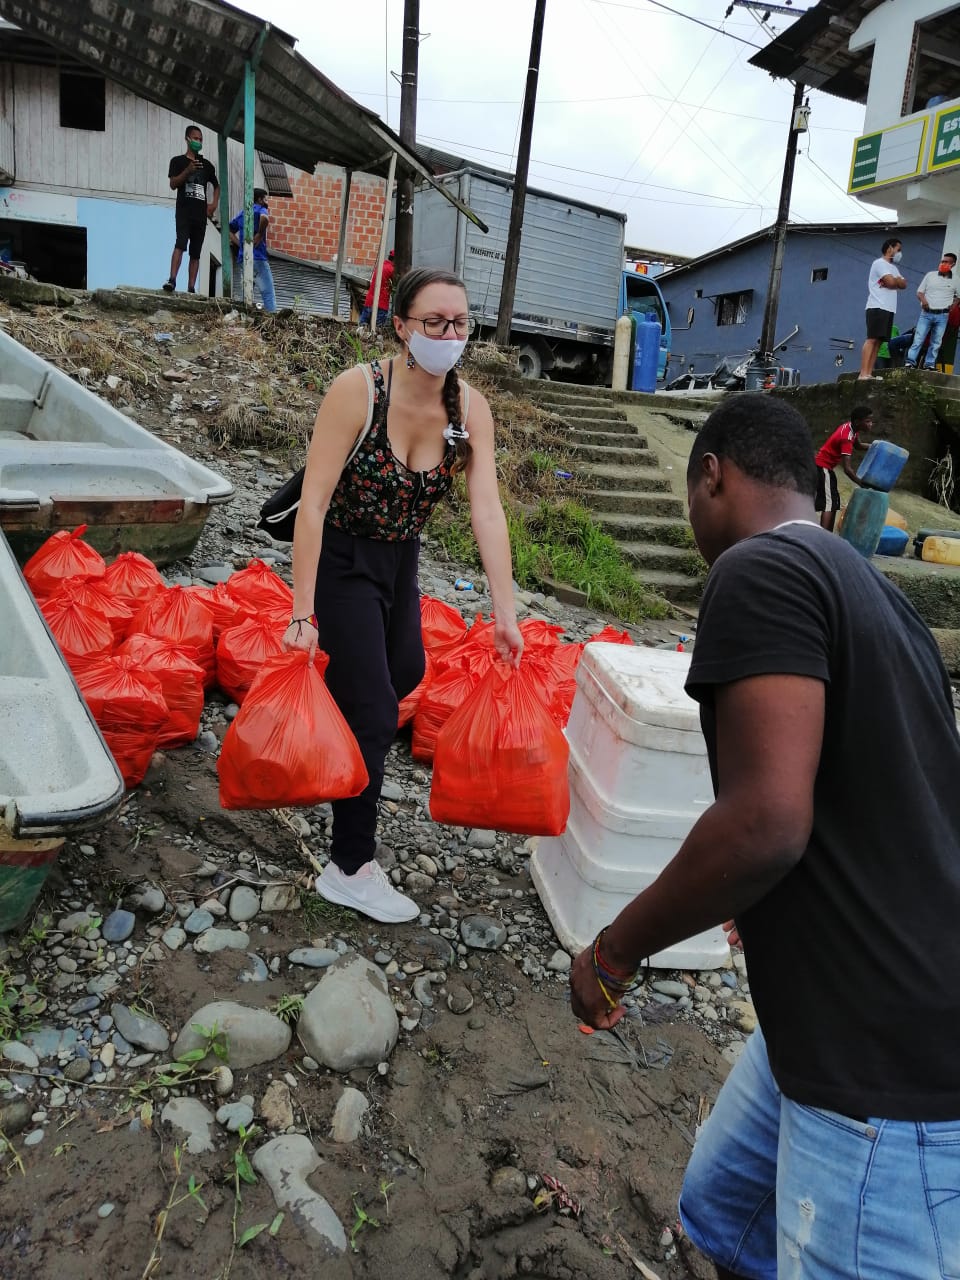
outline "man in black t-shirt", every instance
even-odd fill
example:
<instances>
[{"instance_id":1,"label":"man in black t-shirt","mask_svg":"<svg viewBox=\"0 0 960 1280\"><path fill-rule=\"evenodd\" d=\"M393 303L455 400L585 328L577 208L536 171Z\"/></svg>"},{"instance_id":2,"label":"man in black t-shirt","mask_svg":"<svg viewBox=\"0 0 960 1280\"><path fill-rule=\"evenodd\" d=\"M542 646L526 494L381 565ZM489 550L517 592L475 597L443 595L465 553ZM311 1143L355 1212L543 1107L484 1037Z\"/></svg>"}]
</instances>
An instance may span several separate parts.
<instances>
[{"instance_id":1,"label":"man in black t-shirt","mask_svg":"<svg viewBox=\"0 0 960 1280\"><path fill-rule=\"evenodd\" d=\"M850 546L816 525L813 502L816 480L806 423L785 400L739 394L713 412L694 443L687 474L691 521L699 548L711 565L686 689L698 702L717 798L695 825L673 860L574 963L571 978L573 1011L595 1027L610 1027L623 1015L617 1000L644 959L716 923L733 919L743 943L759 1026L724 1085L687 1166L680 1209L687 1236L715 1262L718 1276L784 1280L922 1280L960 1275L960 746L949 680L930 632L906 598Z\"/></svg>"},{"instance_id":2,"label":"man in black t-shirt","mask_svg":"<svg viewBox=\"0 0 960 1280\"><path fill-rule=\"evenodd\" d=\"M217 207L219 187L216 171L212 163L201 154L203 143L202 132L197 125L189 125L185 131L186 145L185 153L170 158L168 174L171 189L176 191L176 241L171 260L170 276L162 287L167 293L174 290L184 251L189 248L188 293L195 293L202 246L208 217L212 217ZM207 194L208 187L213 187L212 196L208 204Z\"/></svg>"}]
</instances>

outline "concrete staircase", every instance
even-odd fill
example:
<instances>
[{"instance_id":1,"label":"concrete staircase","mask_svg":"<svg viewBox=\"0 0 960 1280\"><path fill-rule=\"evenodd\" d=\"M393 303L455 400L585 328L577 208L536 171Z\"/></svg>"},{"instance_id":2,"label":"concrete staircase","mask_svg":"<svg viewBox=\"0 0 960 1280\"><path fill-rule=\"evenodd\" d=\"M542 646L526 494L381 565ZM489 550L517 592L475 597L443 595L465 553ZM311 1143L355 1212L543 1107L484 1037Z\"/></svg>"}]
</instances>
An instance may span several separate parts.
<instances>
[{"instance_id":1,"label":"concrete staircase","mask_svg":"<svg viewBox=\"0 0 960 1280\"><path fill-rule=\"evenodd\" d=\"M635 566L637 578L675 603L696 603L703 586L689 540L690 535L683 502L672 491L670 476L659 469L659 460L608 389L550 382L523 382L523 392L543 409L560 417L566 427L578 477L587 483L586 503L594 512L598 522L618 543Z\"/></svg>"}]
</instances>

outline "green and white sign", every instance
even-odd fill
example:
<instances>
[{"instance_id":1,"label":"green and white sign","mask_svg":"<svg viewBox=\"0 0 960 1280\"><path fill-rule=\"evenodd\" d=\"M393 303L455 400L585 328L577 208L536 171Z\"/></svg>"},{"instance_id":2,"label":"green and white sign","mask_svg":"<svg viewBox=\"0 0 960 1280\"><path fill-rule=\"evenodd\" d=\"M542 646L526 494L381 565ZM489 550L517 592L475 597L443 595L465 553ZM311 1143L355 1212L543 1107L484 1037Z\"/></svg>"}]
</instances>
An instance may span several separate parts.
<instances>
[{"instance_id":1,"label":"green and white sign","mask_svg":"<svg viewBox=\"0 0 960 1280\"><path fill-rule=\"evenodd\" d=\"M935 172L960 162L960 106L952 106L938 112L934 118L932 141L928 165L930 171Z\"/></svg>"},{"instance_id":2,"label":"green and white sign","mask_svg":"<svg viewBox=\"0 0 960 1280\"><path fill-rule=\"evenodd\" d=\"M848 188L849 193L859 193L888 183L905 180L917 175L921 170L926 129L926 117L907 122L855 139Z\"/></svg>"}]
</instances>

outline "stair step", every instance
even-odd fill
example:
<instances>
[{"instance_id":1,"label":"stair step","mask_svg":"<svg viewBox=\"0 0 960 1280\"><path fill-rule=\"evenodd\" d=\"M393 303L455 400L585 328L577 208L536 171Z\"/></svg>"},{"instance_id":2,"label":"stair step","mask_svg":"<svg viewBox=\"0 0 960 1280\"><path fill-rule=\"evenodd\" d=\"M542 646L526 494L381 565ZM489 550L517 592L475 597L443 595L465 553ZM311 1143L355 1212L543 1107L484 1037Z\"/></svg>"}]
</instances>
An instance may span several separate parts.
<instances>
[{"instance_id":1,"label":"stair step","mask_svg":"<svg viewBox=\"0 0 960 1280\"><path fill-rule=\"evenodd\" d=\"M650 570L644 569L638 571L635 576L641 584L657 591L673 603L688 604L698 602L702 593L702 584L698 579L665 570Z\"/></svg>"},{"instance_id":2,"label":"stair step","mask_svg":"<svg viewBox=\"0 0 960 1280\"><path fill-rule=\"evenodd\" d=\"M614 447L571 443L570 452L578 462L583 462L623 464L627 466L642 466L657 467L659 463L657 455L645 447L631 446Z\"/></svg>"},{"instance_id":3,"label":"stair step","mask_svg":"<svg viewBox=\"0 0 960 1280\"><path fill-rule=\"evenodd\" d=\"M558 414L568 420L591 424L595 422L611 422L620 425L628 424L627 415L613 406L601 404L596 406L587 402L579 403L551 402L537 401L538 407L546 411Z\"/></svg>"},{"instance_id":4,"label":"stair step","mask_svg":"<svg viewBox=\"0 0 960 1280\"><path fill-rule=\"evenodd\" d=\"M599 490L608 491L662 489L664 485L647 483L652 479L663 480L665 474L655 469L657 464L638 466L628 466L605 463L582 462L577 467L577 475L587 483Z\"/></svg>"},{"instance_id":5,"label":"stair step","mask_svg":"<svg viewBox=\"0 0 960 1280\"><path fill-rule=\"evenodd\" d=\"M571 424L568 429L568 439L573 443L606 447L621 448L625 447L646 449L649 441L632 427L627 431L616 431L588 429L585 424Z\"/></svg>"},{"instance_id":6,"label":"stair step","mask_svg":"<svg viewBox=\"0 0 960 1280\"><path fill-rule=\"evenodd\" d=\"M653 510L649 500L656 497L660 514L671 515L677 514L676 499L672 493L669 482L662 477L654 476L654 483L642 484L630 489L610 490L587 490L582 500L594 511L600 511L608 513L649 514Z\"/></svg>"},{"instance_id":7,"label":"stair step","mask_svg":"<svg viewBox=\"0 0 960 1280\"><path fill-rule=\"evenodd\" d=\"M592 485L587 494L591 504L596 510L615 511L629 510L629 502L636 494L643 493L672 494L671 479L664 473L646 468L633 469L634 478L630 485L619 487L609 486L603 478L589 473L578 473L577 479Z\"/></svg>"},{"instance_id":8,"label":"stair step","mask_svg":"<svg viewBox=\"0 0 960 1280\"><path fill-rule=\"evenodd\" d=\"M685 520L680 499L656 493L640 494L634 495L646 511L636 512L594 511L594 521L614 538L625 543L668 543L673 547L686 541L690 527ZM675 516L658 508L664 499L668 502L675 502L679 508Z\"/></svg>"},{"instance_id":9,"label":"stair step","mask_svg":"<svg viewBox=\"0 0 960 1280\"><path fill-rule=\"evenodd\" d=\"M586 418L570 415L557 415L567 429L600 432L622 436L635 437L638 433L638 428L630 422L606 418Z\"/></svg>"},{"instance_id":10,"label":"stair step","mask_svg":"<svg viewBox=\"0 0 960 1280\"><path fill-rule=\"evenodd\" d=\"M699 581L701 574L689 572L696 562L694 548L685 548L662 543L640 541L636 542L618 542L621 551L638 569L663 570L684 574Z\"/></svg>"},{"instance_id":11,"label":"stair step","mask_svg":"<svg viewBox=\"0 0 960 1280\"><path fill-rule=\"evenodd\" d=\"M556 406L573 407L586 412L600 413L605 412L623 412L617 409L616 404L612 397L582 396L574 394L539 391L532 391L528 396L536 402L544 406Z\"/></svg>"}]
</instances>

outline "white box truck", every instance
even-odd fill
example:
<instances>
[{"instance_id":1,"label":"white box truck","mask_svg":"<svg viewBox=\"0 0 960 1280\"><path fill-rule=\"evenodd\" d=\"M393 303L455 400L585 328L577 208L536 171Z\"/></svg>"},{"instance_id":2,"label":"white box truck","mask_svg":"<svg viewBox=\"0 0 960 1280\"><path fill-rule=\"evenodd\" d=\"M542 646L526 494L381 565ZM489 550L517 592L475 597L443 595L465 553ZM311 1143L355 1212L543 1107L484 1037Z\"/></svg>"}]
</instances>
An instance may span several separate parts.
<instances>
[{"instance_id":1,"label":"white box truck","mask_svg":"<svg viewBox=\"0 0 960 1280\"><path fill-rule=\"evenodd\" d=\"M654 279L623 270L625 215L562 196L528 188L525 205L510 343L520 348L520 369L524 377L569 376L609 384L616 319L627 311L654 311L664 331L659 376L664 376L670 338L669 317ZM485 234L435 189L424 185L414 196L413 266L452 270L466 282L471 314L478 325L477 336L492 338L496 325L513 191L513 180L466 167L438 178L490 227Z\"/></svg>"}]
</instances>

